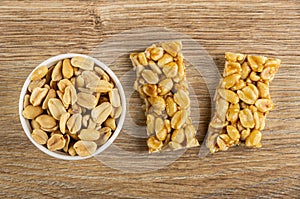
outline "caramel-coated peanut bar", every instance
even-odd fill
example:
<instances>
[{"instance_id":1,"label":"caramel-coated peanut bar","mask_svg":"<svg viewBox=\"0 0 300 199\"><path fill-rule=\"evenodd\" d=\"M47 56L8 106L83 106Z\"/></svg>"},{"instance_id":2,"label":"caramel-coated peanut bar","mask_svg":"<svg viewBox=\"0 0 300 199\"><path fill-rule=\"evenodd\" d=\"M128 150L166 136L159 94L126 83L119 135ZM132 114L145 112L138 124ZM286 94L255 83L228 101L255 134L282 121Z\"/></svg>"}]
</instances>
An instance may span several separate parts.
<instances>
[{"instance_id":1,"label":"caramel-coated peanut bar","mask_svg":"<svg viewBox=\"0 0 300 199\"><path fill-rule=\"evenodd\" d=\"M190 101L182 52L182 45L180 41L173 41L169 42L163 42L157 45L154 44L148 48L143 52L129 54L133 67L136 72L136 80L134 84L134 89L139 92L141 98L144 99L146 112L147 134L148 135L147 144L150 152L155 152L163 150L172 150L190 147L199 146L198 140L195 138L196 130L192 123L190 116Z\"/></svg>"},{"instance_id":2,"label":"caramel-coated peanut bar","mask_svg":"<svg viewBox=\"0 0 300 199\"><path fill-rule=\"evenodd\" d=\"M226 62L222 78L216 91L214 99L216 104L215 109L215 113L209 124L208 133L206 140L206 145L212 154L217 151L224 151L235 145L244 144L248 147L259 148L263 145L261 144L262 134L261 132L264 128L267 114L275 107L271 99L269 91L269 84L273 79L280 65L281 60L272 58L268 58L264 56L245 55L243 54L225 53Z\"/></svg>"}]
</instances>

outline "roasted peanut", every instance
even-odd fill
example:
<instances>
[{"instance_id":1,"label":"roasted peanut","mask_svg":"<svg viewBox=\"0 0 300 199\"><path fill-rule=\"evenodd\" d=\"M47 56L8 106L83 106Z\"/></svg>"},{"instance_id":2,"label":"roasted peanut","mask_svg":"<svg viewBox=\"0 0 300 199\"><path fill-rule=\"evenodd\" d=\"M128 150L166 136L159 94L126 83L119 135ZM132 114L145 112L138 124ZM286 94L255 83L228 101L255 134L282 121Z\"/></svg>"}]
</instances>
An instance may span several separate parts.
<instances>
[{"instance_id":1,"label":"roasted peanut","mask_svg":"<svg viewBox=\"0 0 300 199\"><path fill-rule=\"evenodd\" d=\"M247 62L244 62L241 67L242 71L241 72L241 77L242 79L246 79L249 75L251 73L251 69Z\"/></svg>"},{"instance_id":2,"label":"roasted peanut","mask_svg":"<svg viewBox=\"0 0 300 199\"><path fill-rule=\"evenodd\" d=\"M246 56L242 54L233 53L229 52L225 52L225 57L227 61L233 62L237 62L242 63L245 59Z\"/></svg>"},{"instance_id":3,"label":"roasted peanut","mask_svg":"<svg viewBox=\"0 0 300 199\"><path fill-rule=\"evenodd\" d=\"M94 62L91 59L82 57L73 57L71 60L71 64L75 67L82 68L80 69L87 70L93 70L94 66Z\"/></svg>"},{"instance_id":4,"label":"roasted peanut","mask_svg":"<svg viewBox=\"0 0 300 199\"><path fill-rule=\"evenodd\" d=\"M64 104L70 105L74 105L77 101L77 95L76 90L74 86L67 86L65 89L65 91L63 95L63 100L62 100Z\"/></svg>"},{"instance_id":5,"label":"roasted peanut","mask_svg":"<svg viewBox=\"0 0 300 199\"><path fill-rule=\"evenodd\" d=\"M148 147L153 150L156 151L160 149L163 145L162 141L158 140L155 136L152 136L148 138L147 143Z\"/></svg>"},{"instance_id":6,"label":"roasted peanut","mask_svg":"<svg viewBox=\"0 0 300 199\"><path fill-rule=\"evenodd\" d=\"M258 99L255 103L255 105L259 111L264 113L269 111L273 109L274 107L274 105L271 99Z\"/></svg>"},{"instance_id":7,"label":"roasted peanut","mask_svg":"<svg viewBox=\"0 0 300 199\"><path fill-rule=\"evenodd\" d=\"M31 79L33 81L42 79L48 72L48 68L46 66L42 66L36 69L32 72L30 80Z\"/></svg>"},{"instance_id":8,"label":"roasted peanut","mask_svg":"<svg viewBox=\"0 0 300 199\"><path fill-rule=\"evenodd\" d=\"M147 135L149 136L155 133L155 118L152 114L148 114L147 117Z\"/></svg>"},{"instance_id":9,"label":"roasted peanut","mask_svg":"<svg viewBox=\"0 0 300 199\"><path fill-rule=\"evenodd\" d=\"M242 88L246 87L246 83L242 80L240 79L234 86L230 88L230 89L234 91L244 89Z\"/></svg>"},{"instance_id":10,"label":"roasted peanut","mask_svg":"<svg viewBox=\"0 0 300 199\"><path fill-rule=\"evenodd\" d=\"M241 75L239 74L233 74L228 76L227 76L223 79L221 87L227 89L231 88L232 87L238 82L241 77Z\"/></svg>"},{"instance_id":11,"label":"roasted peanut","mask_svg":"<svg viewBox=\"0 0 300 199\"><path fill-rule=\"evenodd\" d=\"M164 99L161 97L159 96L155 96L157 97L152 97L148 98L148 100L152 106L155 110L161 111L165 110L166 105Z\"/></svg>"},{"instance_id":12,"label":"roasted peanut","mask_svg":"<svg viewBox=\"0 0 300 199\"><path fill-rule=\"evenodd\" d=\"M33 119L42 114L43 113L43 109L39 106L35 106L29 105L25 107L22 113L22 116L23 114L24 118L29 119Z\"/></svg>"},{"instance_id":13,"label":"roasted peanut","mask_svg":"<svg viewBox=\"0 0 300 199\"><path fill-rule=\"evenodd\" d=\"M118 106L120 107L113 107L110 115L111 117L116 119L120 117L121 114L123 109L122 110L122 106Z\"/></svg>"},{"instance_id":14,"label":"roasted peanut","mask_svg":"<svg viewBox=\"0 0 300 199\"><path fill-rule=\"evenodd\" d=\"M257 88L253 84L249 84L249 85L245 87L241 90L238 90L237 93L239 98L243 101L248 104L254 104L258 98L259 92Z\"/></svg>"},{"instance_id":15,"label":"roasted peanut","mask_svg":"<svg viewBox=\"0 0 300 199\"><path fill-rule=\"evenodd\" d=\"M169 92L170 92L173 87L173 85L174 85L172 80L169 78L166 79L161 81L160 81L158 85L158 93L161 95L165 95Z\"/></svg>"},{"instance_id":16,"label":"roasted peanut","mask_svg":"<svg viewBox=\"0 0 300 199\"><path fill-rule=\"evenodd\" d=\"M77 96L77 103L81 106L90 110L91 109L95 108L96 104L97 104L96 99L96 97L94 95L85 93L83 92L79 92Z\"/></svg>"},{"instance_id":17,"label":"roasted peanut","mask_svg":"<svg viewBox=\"0 0 300 199\"><path fill-rule=\"evenodd\" d=\"M48 103L49 99L54 98L56 97L56 93L54 89L49 89L49 90L43 102L42 107L43 109L47 109L48 107Z\"/></svg>"},{"instance_id":18,"label":"roasted peanut","mask_svg":"<svg viewBox=\"0 0 300 199\"><path fill-rule=\"evenodd\" d=\"M69 149L69 146L71 138L68 134L66 134L63 136L65 140L65 146L63 147L63 151L67 153Z\"/></svg>"},{"instance_id":19,"label":"roasted peanut","mask_svg":"<svg viewBox=\"0 0 300 199\"><path fill-rule=\"evenodd\" d=\"M48 89L46 88L41 88L37 87L35 88L34 88L30 97L30 103L34 106L39 106L42 102L43 100L46 96L48 92Z\"/></svg>"},{"instance_id":20,"label":"roasted peanut","mask_svg":"<svg viewBox=\"0 0 300 199\"><path fill-rule=\"evenodd\" d=\"M237 73L235 74L240 74L241 70L242 70L241 67L240 63L232 62L227 62L226 61L223 75L224 77Z\"/></svg>"},{"instance_id":21,"label":"roasted peanut","mask_svg":"<svg viewBox=\"0 0 300 199\"><path fill-rule=\"evenodd\" d=\"M190 100L188 95L185 91L181 90L178 90L174 95L174 101L183 109L187 109L190 105Z\"/></svg>"},{"instance_id":22,"label":"roasted peanut","mask_svg":"<svg viewBox=\"0 0 300 199\"><path fill-rule=\"evenodd\" d=\"M49 99L48 103L48 107L51 114L56 120L59 120L62 114L67 112L66 111L65 108L61 101L62 100L60 100L56 98L53 98Z\"/></svg>"},{"instance_id":23,"label":"roasted peanut","mask_svg":"<svg viewBox=\"0 0 300 199\"><path fill-rule=\"evenodd\" d=\"M32 92L34 88L40 87L41 88L45 85L46 81L46 80L44 77L43 79L32 81L30 83L28 87L28 91L31 92Z\"/></svg>"},{"instance_id":24,"label":"roasted peanut","mask_svg":"<svg viewBox=\"0 0 300 199\"><path fill-rule=\"evenodd\" d=\"M265 98L269 99L270 97L269 89L269 85L265 83L261 82L257 82L257 87L259 91L259 97L264 98Z\"/></svg>"},{"instance_id":25,"label":"roasted peanut","mask_svg":"<svg viewBox=\"0 0 300 199\"><path fill-rule=\"evenodd\" d=\"M255 124L254 121L253 115L250 109L246 108L242 110L239 113L239 118L241 122L242 125L246 128L253 128Z\"/></svg>"},{"instance_id":26,"label":"roasted peanut","mask_svg":"<svg viewBox=\"0 0 300 199\"><path fill-rule=\"evenodd\" d=\"M223 121L225 121L226 114L228 109L229 104L225 99L221 98L217 100L216 103L216 109L218 117Z\"/></svg>"},{"instance_id":27,"label":"roasted peanut","mask_svg":"<svg viewBox=\"0 0 300 199\"><path fill-rule=\"evenodd\" d=\"M86 87L90 89L90 90L94 92L98 92L105 93L111 91L113 89L113 85L107 81L105 80L100 80L95 83L91 84L87 84Z\"/></svg>"},{"instance_id":28,"label":"roasted peanut","mask_svg":"<svg viewBox=\"0 0 300 199\"><path fill-rule=\"evenodd\" d=\"M155 131L156 133L162 131L164 129L165 125L164 124L164 120L161 118L156 118L155 121Z\"/></svg>"},{"instance_id":29,"label":"roasted peanut","mask_svg":"<svg viewBox=\"0 0 300 199\"><path fill-rule=\"evenodd\" d=\"M153 48L150 52L152 61L153 60L156 61L160 59L163 55L164 51L163 48L159 47L157 47Z\"/></svg>"},{"instance_id":30,"label":"roasted peanut","mask_svg":"<svg viewBox=\"0 0 300 199\"><path fill-rule=\"evenodd\" d=\"M159 80L158 77L158 75L151 70L144 70L142 73L142 77L144 78L147 83L152 84L157 84Z\"/></svg>"},{"instance_id":31,"label":"roasted peanut","mask_svg":"<svg viewBox=\"0 0 300 199\"><path fill-rule=\"evenodd\" d=\"M259 81L260 80L260 76L259 75L258 76L256 72L252 71L250 74L250 79L253 81Z\"/></svg>"},{"instance_id":32,"label":"roasted peanut","mask_svg":"<svg viewBox=\"0 0 300 199\"><path fill-rule=\"evenodd\" d=\"M34 120L41 126L42 130L43 128L46 129L50 129L54 128L57 124L55 119L52 117L48 115L44 114L39 116Z\"/></svg>"},{"instance_id":33,"label":"roasted peanut","mask_svg":"<svg viewBox=\"0 0 300 199\"><path fill-rule=\"evenodd\" d=\"M53 70L52 75L51 77L52 81L58 81L62 79L63 78L62 73L62 61L59 61L55 66Z\"/></svg>"},{"instance_id":34,"label":"roasted peanut","mask_svg":"<svg viewBox=\"0 0 300 199\"><path fill-rule=\"evenodd\" d=\"M225 128L227 128L227 132L229 136L232 140L238 140L240 137L239 131L233 126L231 125L229 125Z\"/></svg>"},{"instance_id":35,"label":"roasted peanut","mask_svg":"<svg viewBox=\"0 0 300 199\"><path fill-rule=\"evenodd\" d=\"M236 104L232 104L230 105L226 115L226 119L233 124L235 124L237 122L239 114L240 108L239 104L238 103Z\"/></svg>"},{"instance_id":36,"label":"roasted peanut","mask_svg":"<svg viewBox=\"0 0 300 199\"><path fill-rule=\"evenodd\" d=\"M230 90L224 89L218 89L218 92L221 97L229 102L233 104L235 104L239 102L239 98L237 94L234 92Z\"/></svg>"},{"instance_id":37,"label":"roasted peanut","mask_svg":"<svg viewBox=\"0 0 300 199\"><path fill-rule=\"evenodd\" d=\"M78 138L82 140L93 141L98 140L100 137L100 132L95 129L82 129L78 135Z\"/></svg>"},{"instance_id":38,"label":"roasted peanut","mask_svg":"<svg viewBox=\"0 0 300 199\"><path fill-rule=\"evenodd\" d=\"M66 143L66 141L63 136L62 134L54 134L48 139L47 143L47 147L50 151L54 151L58 150L63 149Z\"/></svg>"},{"instance_id":39,"label":"roasted peanut","mask_svg":"<svg viewBox=\"0 0 300 199\"><path fill-rule=\"evenodd\" d=\"M173 61L173 57L167 53L166 53L162 56L164 57L162 57L158 60L157 64L159 67L163 67L164 65L169 63Z\"/></svg>"},{"instance_id":40,"label":"roasted peanut","mask_svg":"<svg viewBox=\"0 0 300 199\"><path fill-rule=\"evenodd\" d=\"M153 84L146 84L142 86L142 90L146 95L154 97L157 96L157 86Z\"/></svg>"},{"instance_id":41,"label":"roasted peanut","mask_svg":"<svg viewBox=\"0 0 300 199\"><path fill-rule=\"evenodd\" d=\"M152 61L148 61L150 62L148 63L150 68L152 69L152 71L158 74L162 74L162 71L161 70L154 61L150 60Z\"/></svg>"},{"instance_id":42,"label":"roasted peanut","mask_svg":"<svg viewBox=\"0 0 300 199\"><path fill-rule=\"evenodd\" d=\"M40 129L41 125L40 127L40 124L33 119L32 121L31 119L31 125L32 129Z\"/></svg>"},{"instance_id":43,"label":"roasted peanut","mask_svg":"<svg viewBox=\"0 0 300 199\"><path fill-rule=\"evenodd\" d=\"M177 105L172 97L168 97L166 100L166 111L169 117L172 117L177 111Z\"/></svg>"},{"instance_id":44,"label":"roasted peanut","mask_svg":"<svg viewBox=\"0 0 300 199\"><path fill-rule=\"evenodd\" d=\"M185 140L185 136L184 131L183 129L178 129L174 130L174 131L171 137L172 141L179 143L181 143Z\"/></svg>"},{"instance_id":45,"label":"roasted peanut","mask_svg":"<svg viewBox=\"0 0 300 199\"><path fill-rule=\"evenodd\" d=\"M170 133L172 129L171 127L171 123L169 119L165 119L164 122L164 126L167 131L167 133Z\"/></svg>"},{"instance_id":46,"label":"roasted peanut","mask_svg":"<svg viewBox=\"0 0 300 199\"><path fill-rule=\"evenodd\" d=\"M262 130L264 129L265 125L265 120L266 118L264 114L260 112L254 112L253 117L254 117L255 125L255 129Z\"/></svg>"},{"instance_id":47,"label":"roasted peanut","mask_svg":"<svg viewBox=\"0 0 300 199\"><path fill-rule=\"evenodd\" d=\"M73 86L73 84L67 79L64 79L60 80L57 84L58 87L61 92L64 93L65 92L65 88L68 86Z\"/></svg>"},{"instance_id":48,"label":"roasted peanut","mask_svg":"<svg viewBox=\"0 0 300 199\"><path fill-rule=\"evenodd\" d=\"M262 136L261 132L257 130L253 130L247 138L246 137L245 145L249 147L257 147L257 148L261 147L260 143Z\"/></svg>"},{"instance_id":49,"label":"roasted peanut","mask_svg":"<svg viewBox=\"0 0 300 199\"><path fill-rule=\"evenodd\" d=\"M224 139L223 141L219 136L217 139L217 144L219 148L219 150L224 151L228 149L228 146L227 148L225 141L224 143Z\"/></svg>"},{"instance_id":50,"label":"roasted peanut","mask_svg":"<svg viewBox=\"0 0 300 199\"><path fill-rule=\"evenodd\" d=\"M267 58L263 56L258 56L248 55L247 58L249 64L252 70L256 72L262 72L264 63L266 62Z\"/></svg>"},{"instance_id":51,"label":"roasted peanut","mask_svg":"<svg viewBox=\"0 0 300 199\"><path fill-rule=\"evenodd\" d=\"M90 85L89 86L89 87L94 86L96 86L100 80L100 78L97 74L96 72L92 71L84 70L81 74L80 76L82 77L86 86Z\"/></svg>"},{"instance_id":52,"label":"roasted peanut","mask_svg":"<svg viewBox=\"0 0 300 199\"><path fill-rule=\"evenodd\" d=\"M68 120L67 122L67 126L70 133L73 134L77 133L81 128L82 122L82 115L80 114L73 114Z\"/></svg>"},{"instance_id":53,"label":"roasted peanut","mask_svg":"<svg viewBox=\"0 0 300 199\"><path fill-rule=\"evenodd\" d=\"M103 102L103 103L93 109L91 113L91 117L92 117L94 121L101 125L108 117L110 114L112 110L112 105L108 102Z\"/></svg>"},{"instance_id":54,"label":"roasted peanut","mask_svg":"<svg viewBox=\"0 0 300 199\"><path fill-rule=\"evenodd\" d=\"M145 53L141 52L142 53L138 53L137 57L138 56L139 63L144 66L147 66L148 64L147 57L146 59Z\"/></svg>"},{"instance_id":55,"label":"roasted peanut","mask_svg":"<svg viewBox=\"0 0 300 199\"><path fill-rule=\"evenodd\" d=\"M176 57L179 52L181 51L182 45L180 41L176 41L172 42L165 42L161 43L162 48L168 53L172 56L175 57Z\"/></svg>"},{"instance_id":56,"label":"roasted peanut","mask_svg":"<svg viewBox=\"0 0 300 199\"><path fill-rule=\"evenodd\" d=\"M112 133L110 128L108 127L104 127L99 130L101 136L99 140L97 142L98 145L102 145L108 141L111 136Z\"/></svg>"},{"instance_id":57,"label":"roasted peanut","mask_svg":"<svg viewBox=\"0 0 300 199\"><path fill-rule=\"evenodd\" d=\"M167 78L172 78L176 76L178 71L178 65L174 62L170 62L164 65L162 71L163 69L163 72Z\"/></svg>"},{"instance_id":58,"label":"roasted peanut","mask_svg":"<svg viewBox=\"0 0 300 199\"><path fill-rule=\"evenodd\" d=\"M66 112L65 112L61 114L59 121L59 126L60 130L64 135L66 131L66 125L68 120L70 116L70 113Z\"/></svg>"},{"instance_id":59,"label":"roasted peanut","mask_svg":"<svg viewBox=\"0 0 300 199\"><path fill-rule=\"evenodd\" d=\"M71 145L68 150L68 152L71 156L75 156L77 154L74 148L74 145Z\"/></svg>"},{"instance_id":60,"label":"roasted peanut","mask_svg":"<svg viewBox=\"0 0 300 199\"><path fill-rule=\"evenodd\" d=\"M260 74L261 79L265 80L266 81L272 80L274 75L276 72L276 68L272 67L268 67L264 68L262 72Z\"/></svg>"},{"instance_id":61,"label":"roasted peanut","mask_svg":"<svg viewBox=\"0 0 300 199\"><path fill-rule=\"evenodd\" d=\"M177 111L174 115L171 120L171 127L174 129L180 129L186 121L188 116L188 114L186 110L179 110L181 111Z\"/></svg>"},{"instance_id":62,"label":"roasted peanut","mask_svg":"<svg viewBox=\"0 0 300 199\"><path fill-rule=\"evenodd\" d=\"M116 130L116 123L114 118L107 118L104 122L104 126L111 128L112 130Z\"/></svg>"},{"instance_id":63,"label":"roasted peanut","mask_svg":"<svg viewBox=\"0 0 300 199\"><path fill-rule=\"evenodd\" d=\"M78 141L73 145L75 146L73 146L75 150L78 155L83 157L91 155L95 152L97 148L97 144L95 142L91 141L80 141L82 140Z\"/></svg>"},{"instance_id":64,"label":"roasted peanut","mask_svg":"<svg viewBox=\"0 0 300 199\"><path fill-rule=\"evenodd\" d=\"M80 74L76 79L75 83L77 88L84 87L85 85L85 83L83 78Z\"/></svg>"},{"instance_id":65,"label":"roasted peanut","mask_svg":"<svg viewBox=\"0 0 300 199\"><path fill-rule=\"evenodd\" d=\"M111 103L113 107L119 107L121 104L119 93L118 89L116 88L112 89L109 93L109 98Z\"/></svg>"},{"instance_id":66,"label":"roasted peanut","mask_svg":"<svg viewBox=\"0 0 300 199\"><path fill-rule=\"evenodd\" d=\"M34 129L31 135L34 140L39 144L43 145L47 143L48 137L47 133L40 129Z\"/></svg>"},{"instance_id":67,"label":"roasted peanut","mask_svg":"<svg viewBox=\"0 0 300 199\"><path fill-rule=\"evenodd\" d=\"M62 74L64 78L68 78L67 79L72 77L73 75L73 68L71 64L70 59L64 59L63 61L62 70Z\"/></svg>"},{"instance_id":68,"label":"roasted peanut","mask_svg":"<svg viewBox=\"0 0 300 199\"><path fill-rule=\"evenodd\" d=\"M164 128L160 131L156 132L156 136L158 139L159 140L164 141L166 139L168 132L167 134L167 130L168 129Z\"/></svg>"}]
</instances>

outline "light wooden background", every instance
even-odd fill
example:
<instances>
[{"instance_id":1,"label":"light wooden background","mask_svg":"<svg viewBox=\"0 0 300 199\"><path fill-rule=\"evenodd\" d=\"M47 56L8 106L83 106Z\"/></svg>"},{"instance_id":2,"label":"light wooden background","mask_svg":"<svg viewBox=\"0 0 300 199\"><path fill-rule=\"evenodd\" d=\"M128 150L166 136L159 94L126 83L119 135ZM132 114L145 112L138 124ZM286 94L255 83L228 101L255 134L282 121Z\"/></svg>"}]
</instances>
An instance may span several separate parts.
<instances>
[{"instance_id":1,"label":"light wooden background","mask_svg":"<svg viewBox=\"0 0 300 199\"><path fill-rule=\"evenodd\" d=\"M300 198L300 192L300 68L300 3L296 0L260 1L239 0L177 1L160 0L156 1L94 1L10 1L2 0L0 4L0 122L1 131L0 148L0 198L184 198ZM18 116L18 101L21 87L31 70L42 61L54 55L71 52L89 54L103 41L121 32L135 28L150 27L167 27L168 28L186 34L200 43L214 60L221 72L223 68L223 55L225 51L264 54L282 59L282 65L275 79L271 85L271 95L276 105L275 110L268 115L267 125L263 133L263 148L258 150L236 148L200 159L197 155L199 148L188 149L179 159L167 166L148 172L135 173L125 171L131 169L133 163L127 165L117 156L108 156L112 162L122 165L123 170L114 169L93 158L88 160L71 162L54 159L43 153L30 143L23 131ZM209 120L210 108L209 97L201 79L199 79L199 86L203 92L202 103L208 107L202 110L199 137L202 141ZM129 136L124 133L116 140L127 151L145 150L142 138L133 146Z\"/></svg>"}]
</instances>

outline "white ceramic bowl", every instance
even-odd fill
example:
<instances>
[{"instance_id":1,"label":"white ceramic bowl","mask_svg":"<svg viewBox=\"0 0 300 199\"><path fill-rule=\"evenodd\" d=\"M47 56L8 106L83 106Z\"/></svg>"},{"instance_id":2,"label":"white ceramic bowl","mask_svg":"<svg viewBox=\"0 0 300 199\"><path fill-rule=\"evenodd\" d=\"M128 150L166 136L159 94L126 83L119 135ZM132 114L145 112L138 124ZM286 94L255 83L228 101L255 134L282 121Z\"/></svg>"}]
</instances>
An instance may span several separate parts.
<instances>
[{"instance_id":1,"label":"white ceramic bowl","mask_svg":"<svg viewBox=\"0 0 300 199\"><path fill-rule=\"evenodd\" d=\"M113 80L119 91L120 95L122 108L122 112L120 116L117 121L117 127L113 134L107 142L103 145L97 148L94 154L85 157L75 156L71 156L66 154L62 152L54 152L49 150L45 147L35 142L31 135L31 130L32 132L31 126L28 120L24 118L22 114L24 97L26 94L32 72L30 74L27 78L25 82L21 91L19 103L19 114L21 123L26 135L33 144L42 151L47 154L53 157L65 160L79 160L86 159L101 153L110 146L117 137L121 130L125 119L126 109L126 103L125 94L122 86L117 76L113 73L111 69L106 66L105 64L98 60L89 56L80 54L62 54L50 58L46 60L40 64L35 68L37 68L41 66L45 66L50 67L55 64L60 60L67 58L71 58L77 56L88 58L94 61L95 65L101 67L104 71L108 73Z\"/></svg>"}]
</instances>

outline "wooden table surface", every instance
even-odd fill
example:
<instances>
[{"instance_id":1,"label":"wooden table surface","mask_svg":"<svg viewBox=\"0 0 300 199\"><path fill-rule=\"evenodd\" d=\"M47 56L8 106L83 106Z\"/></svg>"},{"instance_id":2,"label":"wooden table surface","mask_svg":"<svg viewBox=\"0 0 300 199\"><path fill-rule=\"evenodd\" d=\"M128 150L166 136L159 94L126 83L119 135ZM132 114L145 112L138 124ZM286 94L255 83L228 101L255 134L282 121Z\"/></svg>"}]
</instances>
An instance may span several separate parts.
<instances>
[{"instance_id":1,"label":"wooden table surface","mask_svg":"<svg viewBox=\"0 0 300 199\"><path fill-rule=\"evenodd\" d=\"M139 1L135 0L121 1L23 1L14 1L2 0L0 6L0 105L1 115L0 124L1 128L0 151L0 198L185 198L300 198L300 192L300 66L300 5L298 0L258 1L241 0L237 1L228 0L224 1L214 0L203 1L193 0L181 0L173 1L161 0ZM198 42L205 48L218 67L219 71L223 71L224 51L262 54L282 59L282 65L275 79L271 84L271 95L276 107L268 116L266 128L263 132L263 148L254 150L237 147L201 159L197 156L199 148L189 149L169 163L156 169L155 164L162 165L157 159L152 166L152 170L134 171L135 166L140 164L139 159L129 161L120 156L108 155L104 161L94 158L81 161L66 161L55 159L38 150L27 138L19 121L18 102L20 91L26 78L33 68L47 58L62 53L77 53L90 54L103 42L122 32L146 27L164 27L186 35ZM116 142L124 145L122 150L138 154L137 149L145 150L130 141L131 137L122 132ZM209 121L210 102L204 110L199 138L202 142ZM203 101L210 101L209 96L204 94ZM140 139L138 144L143 146L144 141Z\"/></svg>"}]
</instances>

